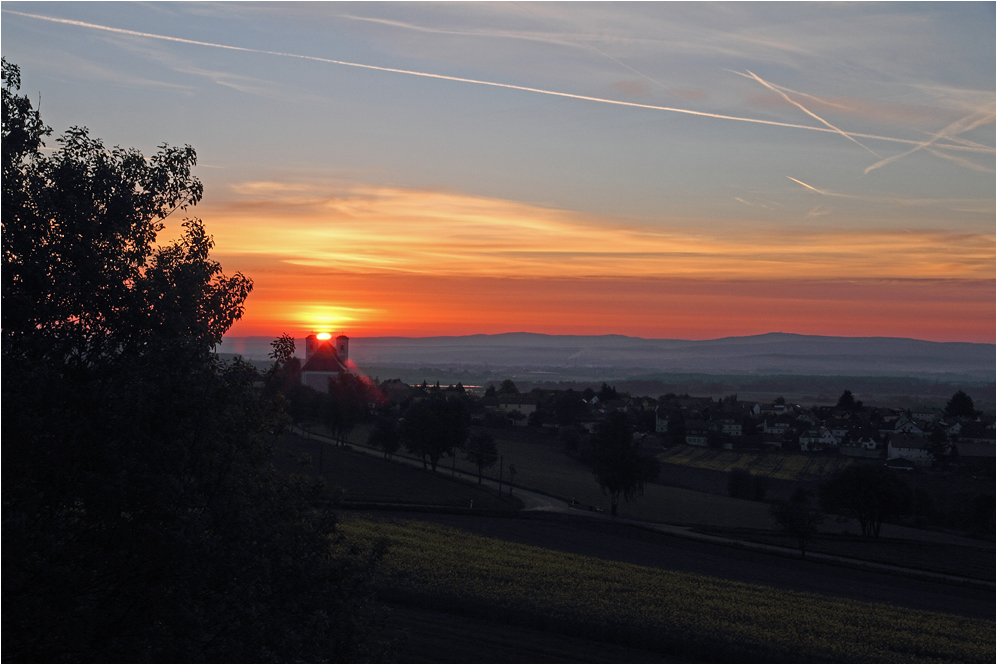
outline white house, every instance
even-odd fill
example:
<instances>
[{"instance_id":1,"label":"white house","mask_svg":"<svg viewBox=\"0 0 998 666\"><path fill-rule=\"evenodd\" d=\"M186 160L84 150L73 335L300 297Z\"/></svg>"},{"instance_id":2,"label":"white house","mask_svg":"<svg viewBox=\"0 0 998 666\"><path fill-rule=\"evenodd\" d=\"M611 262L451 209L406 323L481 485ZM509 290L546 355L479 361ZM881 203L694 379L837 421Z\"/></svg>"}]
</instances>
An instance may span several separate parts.
<instances>
[{"instance_id":1,"label":"white house","mask_svg":"<svg viewBox=\"0 0 998 666\"><path fill-rule=\"evenodd\" d=\"M538 396L534 394L516 394L499 396L497 401L499 410L507 413L518 412L528 417L536 411L539 400ZM513 422L517 425L525 426L527 423L527 418Z\"/></svg>"},{"instance_id":2,"label":"white house","mask_svg":"<svg viewBox=\"0 0 998 666\"><path fill-rule=\"evenodd\" d=\"M837 441L829 429L824 428L808 430L800 436L799 440L801 451L821 451L837 445Z\"/></svg>"},{"instance_id":3,"label":"white house","mask_svg":"<svg viewBox=\"0 0 998 666\"><path fill-rule=\"evenodd\" d=\"M929 441L924 438L910 435L901 434L891 437L887 447L887 460L903 458L911 461L920 466L930 466L933 460Z\"/></svg>"}]
</instances>

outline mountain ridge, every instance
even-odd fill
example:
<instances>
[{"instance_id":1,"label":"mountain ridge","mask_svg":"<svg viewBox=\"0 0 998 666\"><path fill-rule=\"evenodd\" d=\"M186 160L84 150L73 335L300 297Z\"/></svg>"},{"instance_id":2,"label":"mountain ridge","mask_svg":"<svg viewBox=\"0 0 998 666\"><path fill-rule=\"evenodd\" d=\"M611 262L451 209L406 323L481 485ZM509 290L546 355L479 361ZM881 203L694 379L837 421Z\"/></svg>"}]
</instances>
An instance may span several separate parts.
<instances>
[{"instance_id":1,"label":"mountain ridge","mask_svg":"<svg viewBox=\"0 0 998 666\"><path fill-rule=\"evenodd\" d=\"M995 381L995 345L986 343L940 342L881 336L859 337L821 336L778 332L704 340L642 338L615 334L592 336L513 332L509 333L418 337L391 336L350 338L350 358L359 366L438 367L543 368L555 371L560 368L576 372L582 368L617 369L623 371L723 374L858 375L864 376L961 377L978 381ZM217 351L265 360L270 349L270 338L256 337L225 339Z\"/></svg>"}]
</instances>

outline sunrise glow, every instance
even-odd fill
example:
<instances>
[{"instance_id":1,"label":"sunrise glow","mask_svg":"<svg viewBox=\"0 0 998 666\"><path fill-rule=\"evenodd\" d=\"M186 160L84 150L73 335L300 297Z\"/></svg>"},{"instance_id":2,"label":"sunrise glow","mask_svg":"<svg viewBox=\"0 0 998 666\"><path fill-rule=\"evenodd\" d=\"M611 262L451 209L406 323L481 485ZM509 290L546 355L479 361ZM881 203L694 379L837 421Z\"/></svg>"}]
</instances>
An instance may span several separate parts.
<instances>
[{"instance_id":1,"label":"sunrise glow","mask_svg":"<svg viewBox=\"0 0 998 666\"><path fill-rule=\"evenodd\" d=\"M203 218L224 271L252 277L254 288L230 337L350 330L351 335L456 335L518 331L699 339L777 331L846 336L887 336L994 343L996 308L994 7L986 3L781 4L777 21L768 4L582 3L459 3L227 5L223 12L176 3L163 15L141 4L32 4L8 2L3 7L5 57L22 65L24 90L45 92L45 120L57 130L84 125L109 145L136 146L149 154L161 143L194 146L205 195L197 207L169 216L161 241L177 237L185 214Z\"/></svg>"}]
</instances>

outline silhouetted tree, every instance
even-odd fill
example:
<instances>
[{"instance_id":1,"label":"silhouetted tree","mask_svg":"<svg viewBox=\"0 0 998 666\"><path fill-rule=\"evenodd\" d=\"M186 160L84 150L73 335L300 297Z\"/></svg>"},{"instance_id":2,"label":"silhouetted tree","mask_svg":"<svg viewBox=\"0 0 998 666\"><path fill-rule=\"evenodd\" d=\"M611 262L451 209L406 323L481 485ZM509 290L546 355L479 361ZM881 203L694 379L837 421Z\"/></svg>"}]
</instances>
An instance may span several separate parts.
<instances>
[{"instance_id":1,"label":"silhouetted tree","mask_svg":"<svg viewBox=\"0 0 998 666\"><path fill-rule=\"evenodd\" d=\"M367 440L368 446L381 450L388 459L397 452L400 447L400 440L397 423L394 419L386 417L381 417L376 422Z\"/></svg>"},{"instance_id":2,"label":"silhouetted tree","mask_svg":"<svg viewBox=\"0 0 998 666\"><path fill-rule=\"evenodd\" d=\"M555 396L554 405L555 419L559 425L563 426L576 425L581 418L585 416L588 410L580 395L571 389L569 389Z\"/></svg>"},{"instance_id":3,"label":"silhouetted tree","mask_svg":"<svg viewBox=\"0 0 998 666\"><path fill-rule=\"evenodd\" d=\"M497 395L514 395L519 394L519 390L515 384L511 379L504 379L501 383L497 391Z\"/></svg>"},{"instance_id":4,"label":"silhouetted tree","mask_svg":"<svg viewBox=\"0 0 998 666\"><path fill-rule=\"evenodd\" d=\"M269 358L274 359L275 363L285 365L291 361L294 357L296 346L294 338L289 333L284 333L278 338L271 342L272 351L268 355Z\"/></svg>"},{"instance_id":5,"label":"silhouetted tree","mask_svg":"<svg viewBox=\"0 0 998 666\"><path fill-rule=\"evenodd\" d=\"M771 505L770 514L779 525L783 531L797 538L802 558L805 557L807 545L811 542L817 533L818 527L825 519L825 515L810 505L811 499L811 493L799 487L791 497L789 502L778 501Z\"/></svg>"},{"instance_id":6,"label":"silhouetted tree","mask_svg":"<svg viewBox=\"0 0 998 666\"><path fill-rule=\"evenodd\" d=\"M440 458L444 455L454 455L454 450L463 447L468 437L469 415L463 402L453 397L434 396L413 403L404 413L401 428L402 439L407 449L412 453L421 457L425 466L428 459L434 472Z\"/></svg>"},{"instance_id":7,"label":"silhouetted tree","mask_svg":"<svg viewBox=\"0 0 998 666\"><path fill-rule=\"evenodd\" d=\"M345 444L348 436L352 430L366 415L369 390L369 385L365 378L359 377L349 373L343 373L329 380L328 389L320 409L321 418L338 444Z\"/></svg>"},{"instance_id":8,"label":"silhouetted tree","mask_svg":"<svg viewBox=\"0 0 998 666\"><path fill-rule=\"evenodd\" d=\"M607 402L612 400L616 400L619 396L615 388L610 386L605 382L602 382L600 390L597 394L601 402Z\"/></svg>"},{"instance_id":9,"label":"silhouetted tree","mask_svg":"<svg viewBox=\"0 0 998 666\"><path fill-rule=\"evenodd\" d=\"M81 128L70 128L50 154L38 150L47 131L26 98L17 95L19 71L3 60L2 344L3 464L3 660L13 662L165 662L370 660L374 655L360 650L370 626L366 559L338 554L335 514L315 504L320 487L305 480L276 474L269 453L280 405L253 386L260 376L246 363L221 364L212 350L241 312L252 283L242 275L226 276L208 255L213 243L198 220L185 221L180 241L155 247L165 216L198 202L202 186L191 173L196 157L193 149L165 147L147 160L137 151L105 147Z\"/></svg>"},{"instance_id":10,"label":"silhouetted tree","mask_svg":"<svg viewBox=\"0 0 998 666\"><path fill-rule=\"evenodd\" d=\"M879 537L881 525L884 520L905 515L910 509L912 498L911 489L892 471L880 465L854 465L844 469L822 486L820 494L821 507L828 513L835 513L854 518L859 522L863 536Z\"/></svg>"},{"instance_id":11,"label":"silhouetted tree","mask_svg":"<svg viewBox=\"0 0 998 666\"><path fill-rule=\"evenodd\" d=\"M496 444L494 439L489 433L482 431L478 431L471 436L466 448L466 460L475 464L478 470L479 484L481 484L483 470L494 466L498 459L498 454Z\"/></svg>"},{"instance_id":12,"label":"silhouetted tree","mask_svg":"<svg viewBox=\"0 0 998 666\"><path fill-rule=\"evenodd\" d=\"M851 409L854 407L855 401L853 394L849 390L845 390L839 398L836 407L846 409Z\"/></svg>"},{"instance_id":13,"label":"silhouetted tree","mask_svg":"<svg viewBox=\"0 0 998 666\"><path fill-rule=\"evenodd\" d=\"M964 391L959 390L950 398L945 407L945 415L952 417L964 417L973 418L979 413L975 410L973 400Z\"/></svg>"},{"instance_id":14,"label":"silhouetted tree","mask_svg":"<svg viewBox=\"0 0 998 666\"><path fill-rule=\"evenodd\" d=\"M644 484L653 480L658 476L659 465L656 459L642 455L632 440L631 432L626 413L614 413L599 425L594 435L591 462L592 471L602 492L611 498L611 514L616 517L620 497L629 502L643 494Z\"/></svg>"}]
</instances>

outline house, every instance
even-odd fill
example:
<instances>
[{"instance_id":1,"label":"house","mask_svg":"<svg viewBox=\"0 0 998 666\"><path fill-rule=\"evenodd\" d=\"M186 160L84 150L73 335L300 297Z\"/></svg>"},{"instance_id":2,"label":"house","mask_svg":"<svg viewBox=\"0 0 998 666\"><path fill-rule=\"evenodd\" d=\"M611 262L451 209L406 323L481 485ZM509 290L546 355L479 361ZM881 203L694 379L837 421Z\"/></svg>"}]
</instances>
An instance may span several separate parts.
<instances>
[{"instance_id":1,"label":"house","mask_svg":"<svg viewBox=\"0 0 998 666\"><path fill-rule=\"evenodd\" d=\"M328 333L310 334L306 339L305 349L307 358L301 368L301 380L303 384L322 392L328 392L329 380L351 372L347 367L349 338L342 334L333 341Z\"/></svg>"},{"instance_id":2,"label":"house","mask_svg":"<svg viewBox=\"0 0 998 666\"><path fill-rule=\"evenodd\" d=\"M763 424L763 433L767 435L782 435L791 429L791 425L789 421L785 419L767 419Z\"/></svg>"},{"instance_id":3,"label":"house","mask_svg":"<svg viewBox=\"0 0 998 666\"><path fill-rule=\"evenodd\" d=\"M656 410L655 419L655 432L661 434L669 432L669 427L670 421L668 412L664 408L660 408Z\"/></svg>"},{"instance_id":4,"label":"house","mask_svg":"<svg viewBox=\"0 0 998 666\"><path fill-rule=\"evenodd\" d=\"M914 435L924 435L926 431L917 423L910 418L902 416L895 422L893 430L894 433Z\"/></svg>"},{"instance_id":5,"label":"house","mask_svg":"<svg viewBox=\"0 0 998 666\"><path fill-rule=\"evenodd\" d=\"M518 412L525 417L528 417L536 411L539 400L539 396L535 394L514 394L499 396L497 400L499 412L513 413ZM524 426L527 424L527 418L515 420L513 424Z\"/></svg>"},{"instance_id":6,"label":"house","mask_svg":"<svg viewBox=\"0 0 998 666\"><path fill-rule=\"evenodd\" d=\"M845 419L830 419L825 422L825 426L829 429L833 436L839 444L844 443L847 439L852 428L852 423Z\"/></svg>"},{"instance_id":7,"label":"house","mask_svg":"<svg viewBox=\"0 0 998 666\"><path fill-rule=\"evenodd\" d=\"M413 390L410 386L399 379L391 379L381 382L378 386L379 390L389 404L396 405L403 403L412 396Z\"/></svg>"},{"instance_id":8,"label":"house","mask_svg":"<svg viewBox=\"0 0 998 666\"><path fill-rule=\"evenodd\" d=\"M922 437L905 434L899 434L891 437L887 447L887 459L904 458L920 466L931 466L934 457L930 451L930 444L928 440Z\"/></svg>"},{"instance_id":9,"label":"house","mask_svg":"<svg viewBox=\"0 0 998 666\"><path fill-rule=\"evenodd\" d=\"M725 435L733 437L741 437L743 433L742 430L742 422L735 420L737 419L726 418L722 419L719 419L715 422L719 430Z\"/></svg>"},{"instance_id":10,"label":"house","mask_svg":"<svg viewBox=\"0 0 998 666\"><path fill-rule=\"evenodd\" d=\"M820 451L837 446L837 441L828 428L819 428L808 430L799 437L800 450L805 452L810 451Z\"/></svg>"},{"instance_id":11,"label":"house","mask_svg":"<svg viewBox=\"0 0 998 666\"><path fill-rule=\"evenodd\" d=\"M701 446L706 447L708 443L708 427L706 423L701 421L688 421L686 425L685 436L686 445Z\"/></svg>"}]
</instances>

